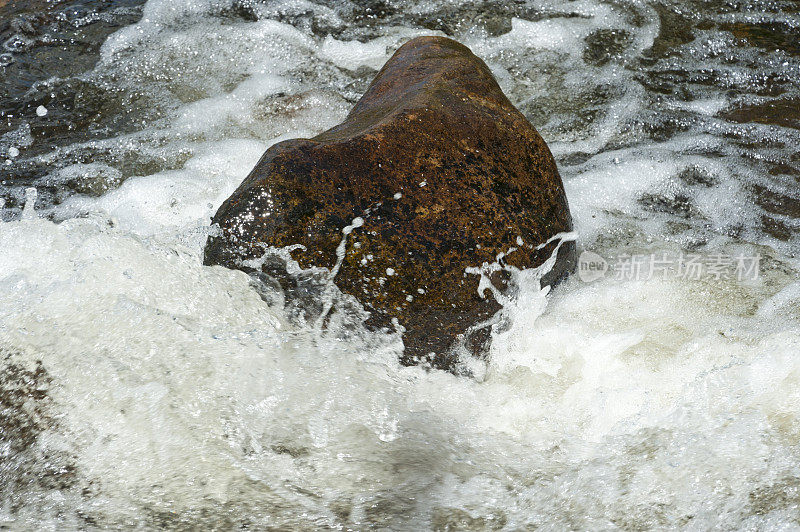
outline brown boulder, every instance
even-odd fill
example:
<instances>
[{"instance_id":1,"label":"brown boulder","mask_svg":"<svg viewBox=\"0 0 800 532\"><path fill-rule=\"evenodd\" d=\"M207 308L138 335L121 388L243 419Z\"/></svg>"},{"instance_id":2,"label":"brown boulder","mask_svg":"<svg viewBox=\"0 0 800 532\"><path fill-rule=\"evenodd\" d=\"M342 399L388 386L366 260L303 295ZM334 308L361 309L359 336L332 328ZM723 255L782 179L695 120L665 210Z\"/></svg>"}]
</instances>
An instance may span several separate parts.
<instances>
[{"instance_id":1,"label":"brown boulder","mask_svg":"<svg viewBox=\"0 0 800 532\"><path fill-rule=\"evenodd\" d=\"M344 228L360 217L364 225L352 229L335 283L342 292L356 297L371 315L366 324L372 327L390 326L394 317L405 329L403 363L415 363L424 359L436 367L451 367L450 347L472 327L495 314L501 306L489 295L482 299L477 292L479 278L464 269L494 262L499 254L517 248L504 262L519 268L536 267L551 255L555 242L538 251L536 245L573 228L563 186L552 155L537 131L503 94L487 66L466 47L445 37L422 37L407 42L388 61L344 122L313 138L284 141L269 148L249 176L220 208L213 220L222 230L206 244L205 263L249 270L241 261L263 256L265 245L279 247L302 244L292 255L304 269L313 266L334 267ZM574 266L575 248L572 242L562 245L556 265L545 281L556 282ZM489 335L485 329L465 340L469 350L478 352ZM502 288L506 279L496 274L494 282ZM279 275L279 280L286 289L292 282ZM275 265L262 267L275 276Z\"/></svg>"}]
</instances>

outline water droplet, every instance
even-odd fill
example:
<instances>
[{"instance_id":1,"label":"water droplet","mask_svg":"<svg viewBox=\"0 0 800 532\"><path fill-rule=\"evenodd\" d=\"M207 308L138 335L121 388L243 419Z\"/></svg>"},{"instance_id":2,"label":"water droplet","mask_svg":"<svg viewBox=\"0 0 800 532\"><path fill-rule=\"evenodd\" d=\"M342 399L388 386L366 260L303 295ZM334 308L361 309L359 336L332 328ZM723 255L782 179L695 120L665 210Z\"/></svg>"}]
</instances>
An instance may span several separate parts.
<instances>
[{"instance_id":1,"label":"water droplet","mask_svg":"<svg viewBox=\"0 0 800 532\"><path fill-rule=\"evenodd\" d=\"M46 116L48 114L48 110L45 106L41 105L37 107L36 112L37 116L42 117Z\"/></svg>"},{"instance_id":2,"label":"water droplet","mask_svg":"<svg viewBox=\"0 0 800 532\"><path fill-rule=\"evenodd\" d=\"M14 158L18 156L20 152L18 148L11 146L8 150L8 155L10 158Z\"/></svg>"},{"instance_id":3,"label":"water droplet","mask_svg":"<svg viewBox=\"0 0 800 532\"><path fill-rule=\"evenodd\" d=\"M343 227L342 231L345 237L350 234L356 228L363 226L364 221L362 217L358 217L351 221L350 225Z\"/></svg>"},{"instance_id":4,"label":"water droplet","mask_svg":"<svg viewBox=\"0 0 800 532\"><path fill-rule=\"evenodd\" d=\"M386 270L386 274L389 276L393 276L395 274L395 270L392 268L387 268Z\"/></svg>"}]
</instances>

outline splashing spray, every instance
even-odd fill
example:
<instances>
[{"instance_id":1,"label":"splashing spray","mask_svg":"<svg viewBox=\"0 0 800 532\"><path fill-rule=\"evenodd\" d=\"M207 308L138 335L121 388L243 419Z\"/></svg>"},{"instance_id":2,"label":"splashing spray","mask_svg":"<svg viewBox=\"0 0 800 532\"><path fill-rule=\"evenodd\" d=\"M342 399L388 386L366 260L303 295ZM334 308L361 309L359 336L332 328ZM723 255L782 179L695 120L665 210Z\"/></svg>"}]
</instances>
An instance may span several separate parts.
<instances>
[{"instance_id":1,"label":"splashing spray","mask_svg":"<svg viewBox=\"0 0 800 532\"><path fill-rule=\"evenodd\" d=\"M36 188L32 187L26 189L25 196L25 202L22 213L22 220L33 220L37 218L35 211L35 202L38 194Z\"/></svg>"}]
</instances>

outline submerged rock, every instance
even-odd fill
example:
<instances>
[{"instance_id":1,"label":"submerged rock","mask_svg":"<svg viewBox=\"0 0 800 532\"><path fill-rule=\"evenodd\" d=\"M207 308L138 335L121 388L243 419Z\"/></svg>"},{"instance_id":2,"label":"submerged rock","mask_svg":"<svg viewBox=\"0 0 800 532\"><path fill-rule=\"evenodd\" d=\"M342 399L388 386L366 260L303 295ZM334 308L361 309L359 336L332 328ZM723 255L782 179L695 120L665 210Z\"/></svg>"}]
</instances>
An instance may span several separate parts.
<instances>
[{"instance_id":1,"label":"submerged rock","mask_svg":"<svg viewBox=\"0 0 800 532\"><path fill-rule=\"evenodd\" d=\"M465 270L496 261L499 254L506 253L504 263L521 269L538 266L553 253L555 242L539 250L535 248L558 233L571 231L572 223L563 186L552 155L537 131L503 94L487 66L466 47L448 38L424 37L407 42L388 61L343 123L313 138L283 141L269 148L249 176L220 208L213 219L222 230L207 243L204 262L252 271L258 264L242 262L263 256L267 247L304 246L291 252L301 267L322 266L336 271L335 283L342 292L356 297L370 314L368 327L391 327L394 318L405 330L403 363L426 361L440 368L452 367L451 348L460 338L471 352L480 352L489 336L487 328L475 330L475 326L493 316L501 307L489 292L484 299L478 293L479 276ZM561 247L555 267L545 279L545 284L559 280L574 266L575 246L571 241ZM291 281L270 262L260 267L290 289ZM509 277L500 270L491 279L498 288L505 289ZM349 234L341 256L344 232ZM334 270L339 256L343 257L338 271Z\"/></svg>"}]
</instances>

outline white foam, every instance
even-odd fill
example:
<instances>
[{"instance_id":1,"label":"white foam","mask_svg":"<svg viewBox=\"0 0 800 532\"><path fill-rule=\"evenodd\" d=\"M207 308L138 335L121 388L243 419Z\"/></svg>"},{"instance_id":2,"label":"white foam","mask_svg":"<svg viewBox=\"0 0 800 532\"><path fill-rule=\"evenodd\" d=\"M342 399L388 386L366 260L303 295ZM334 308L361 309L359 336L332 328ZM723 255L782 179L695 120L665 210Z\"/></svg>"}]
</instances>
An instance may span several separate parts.
<instances>
[{"instance_id":1,"label":"white foam","mask_svg":"<svg viewBox=\"0 0 800 532\"><path fill-rule=\"evenodd\" d=\"M566 182L565 186L570 202L570 206L578 212L590 214L575 219L576 231L590 242L608 225L608 211L616 210L631 214L634 212L636 199L646 191L676 174L679 167L676 160L661 160L633 155L628 152L607 152L593 159L591 166Z\"/></svg>"},{"instance_id":2,"label":"white foam","mask_svg":"<svg viewBox=\"0 0 800 532\"><path fill-rule=\"evenodd\" d=\"M105 512L125 512L127 500L159 508L160 491L151 489L156 477L180 511L205 500L226 501L238 508L242 500L222 487L252 482L261 488L247 495L251 503L272 505L275 499L312 519L331 519L325 507L342 497L356 497L356 509L374 504L369 491L416 497L412 512L396 506L382 511L403 523L424 522L443 507L476 505L482 512L502 511L509 523L525 523L533 507L556 521L566 515L533 493L566 491L587 499L602 496L589 490L591 478L602 478L611 494L636 490L607 500L611 513L660 500L648 487L653 482L673 490L672 511L696 511L698 523L710 523L719 516L699 509L700 500L714 507L730 497L748 497L751 476L762 474L765 467L784 472L794 448L789 418L795 419L800 399L792 390L800 331L754 330L746 319L719 313L715 306L729 297L724 288L706 295L681 282L573 284L547 305L542 293L526 284L510 311L512 327L496 336L484 382L395 366L393 351L382 351L378 336L344 343L292 328L258 298L242 272L200 266L194 250L159 245L93 218L55 224L42 220L6 223L1 229L0 340L22 352L34 351L60 386L52 391L55 402L65 407L61 431L48 437L74 452L81 475L102 480ZM315 492L319 502L288 492L269 493L286 480ZM759 430L790 439L765 453ZM699 471L691 490L681 490L680 471ZM530 487L530 472L548 470L558 472ZM624 485L616 472L629 469L637 480ZM398 474L381 463L400 466L402 483L392 484ZM636 445L654 444L645 461ZM691 454L674 453L682 444L694 448ZM453 470L452 453L466 458ZM309 484L305 462L316 471ZM434 500L421 496L433 489L439 494ZM454 474L461 480L454 485L445 480ZM275 449L302 454L300 460ZM731 459L739 473L730 475Z\"/></svg>"},{"instance_id":3,"label":"white foam","mask_svg":"<svg viewBox=\"0 0 800 532\"><path fill-rule=\"evenodd\" d=\"M373 40L366 43L355 41L339 41L329 36L323 41L319 51L321 56L331 61L338 66L351 70L356 70L361 65L378 70L388 59L387 48L389 44L393 43L393 39L385 38Z\"/></svg>"},{"instance_id":4,"label":"white foam","mask_svg":"<svg viewBox=\"0 0 800 532\"><path fill-rule=\"evenodd\" d=\"M34 220L37 216L35 210L35 204L37 196L37 191L35 187L30 187L25 189L25 201L22 213L22 219L27 220Z\"/></svg>"},{"instance_id":5,"label":"white foam","mask_svg":"<svg viewBox=\"0 0 800 532\"><path fill-rule=\"evenodd\" d=\"M198 149L195 156L188 161L183 169L160 172L152 175L129 178L117 189L97 199L75 196L66 201L60 210L73 213L99 210L110 215L124 228L137 234L144 235L181 233L182 229L208 225L210 218L219 206L235 189L262 154L266 145L255 141L231 140L207 144Z\"/></svg>"}]
</instances>

